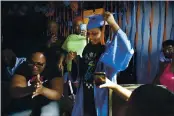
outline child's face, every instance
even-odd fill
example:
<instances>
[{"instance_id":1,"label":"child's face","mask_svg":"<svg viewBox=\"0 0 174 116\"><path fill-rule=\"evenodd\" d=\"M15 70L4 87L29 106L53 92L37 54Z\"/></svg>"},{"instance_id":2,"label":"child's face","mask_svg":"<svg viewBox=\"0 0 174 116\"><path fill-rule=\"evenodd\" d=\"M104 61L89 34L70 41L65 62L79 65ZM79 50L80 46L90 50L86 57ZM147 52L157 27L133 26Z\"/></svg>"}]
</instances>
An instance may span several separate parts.
<instances>
[{"instance_id":1,"label":"child's face","mask_svg":"<svg viewBox=\"0 0 174 116\"><path fill-rule=\"evenodd\" d=\"M87 31L87 35L92 44L99 44L100 42L101 35L101 31L100 28L95 28L91 29Z\"/></svg>"}]
</instances>

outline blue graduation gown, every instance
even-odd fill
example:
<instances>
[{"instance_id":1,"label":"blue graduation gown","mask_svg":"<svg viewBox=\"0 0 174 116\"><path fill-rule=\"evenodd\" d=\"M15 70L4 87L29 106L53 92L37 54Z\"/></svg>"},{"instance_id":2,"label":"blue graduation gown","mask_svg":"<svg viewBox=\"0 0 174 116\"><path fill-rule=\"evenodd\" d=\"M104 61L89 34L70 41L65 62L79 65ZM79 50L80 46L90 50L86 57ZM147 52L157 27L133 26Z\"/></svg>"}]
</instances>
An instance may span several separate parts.
<instances>
[{"instance_id":1,"label":"blue graduation gown","mask_svg":"<svg viewBox=\"0 0 174 116\"><path fill-rule=\"evenodd\" d=\"M112 82L117 83L116 78L118 72L125 70L128 66L131 59L134 53L134 51L131 44L126 35L120 28L114 36L114 38L112 41L108 41L106 45L106 50L101 56L99 61L97 65L96 71L102 71L106 72L106 75ZM98 87L94 86L94 96L95 104L97 112L97 116L108 116L108 89L104 88L105 89L96 88ZM83 116L83 83L80 83L80 87L77 92L76 97L75 104L72 112L72 116ZM106 61L106 57L107 59L107 61L112 61L112 65L110 65L105 62ZM101 70L101 63L105 64L103 70ZM108 56L109 56L111 57L107 57ZM114 52L113 50L114 48Z\"/></svg>"}]
</instances>

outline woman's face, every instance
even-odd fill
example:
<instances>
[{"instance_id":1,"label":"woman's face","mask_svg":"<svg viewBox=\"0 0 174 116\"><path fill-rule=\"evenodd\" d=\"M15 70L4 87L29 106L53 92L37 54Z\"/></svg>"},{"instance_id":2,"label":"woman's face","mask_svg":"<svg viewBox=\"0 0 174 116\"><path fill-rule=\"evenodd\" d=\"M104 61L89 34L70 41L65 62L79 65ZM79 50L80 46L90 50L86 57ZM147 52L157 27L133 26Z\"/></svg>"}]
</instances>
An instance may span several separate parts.
<instances>
[{"instance_id":1,"label":"woman's face","mask_svg":"<svg viewBox=\"0 0 174 116\"><path fill-rule=\"evenodd\" d=\"M95 28L91 29L87 31L87 35L92 44L99 44L100 43L101 33L101 29L99 28Z\"/></svg>"},{"instance_id":2,"label":"woman's face","mask_svg":"<svg viewBox=\"0 0 174 116\"><path fill-rule=\"evenodd\" d=\"M165 46L163 49L164 56L167 58L172 58L172 54L174 53L174 49L172 45L167 45L169 46Z\"/></svg>"}]
</instances>

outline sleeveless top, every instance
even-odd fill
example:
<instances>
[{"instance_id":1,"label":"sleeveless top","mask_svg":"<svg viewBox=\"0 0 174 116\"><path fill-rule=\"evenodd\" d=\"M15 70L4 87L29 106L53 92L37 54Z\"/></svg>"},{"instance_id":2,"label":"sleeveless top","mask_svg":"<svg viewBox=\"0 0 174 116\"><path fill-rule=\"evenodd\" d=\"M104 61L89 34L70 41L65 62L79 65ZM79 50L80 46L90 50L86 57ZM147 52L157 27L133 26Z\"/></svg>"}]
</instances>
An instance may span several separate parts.
<instances>
[{"instance_id":1,"label":"sleeveless top","mask_svg":"<svg viewBox=\"0 0 174 116\"><path fill-rule=\"evenodd\" d=\"M168 64L164 71L160 77L160 84L161 84L167 87L170 91L174 92L174 73L170 70L171 68L171 64Z\"/></svg>"}]
</instances>

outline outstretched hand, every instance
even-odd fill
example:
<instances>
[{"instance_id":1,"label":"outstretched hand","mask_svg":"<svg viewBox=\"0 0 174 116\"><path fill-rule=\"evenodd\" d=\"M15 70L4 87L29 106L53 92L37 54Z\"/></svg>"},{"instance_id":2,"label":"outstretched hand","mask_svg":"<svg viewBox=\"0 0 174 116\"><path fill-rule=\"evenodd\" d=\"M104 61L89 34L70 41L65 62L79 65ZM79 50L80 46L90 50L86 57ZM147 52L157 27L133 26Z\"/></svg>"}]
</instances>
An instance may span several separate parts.
<instances>
[{"instance_id":1,"label":"outstretched hand","mask_svg":"<svg viewBox=\"0 0 174 116\"><path fill-rule=\"evenodd\" d=\"M99 88L107 88L111 89L115 87L116 85L116 84L112 82L107 78L106 79L106 83L99 86Z\"/></svg>"}]
</instances>

